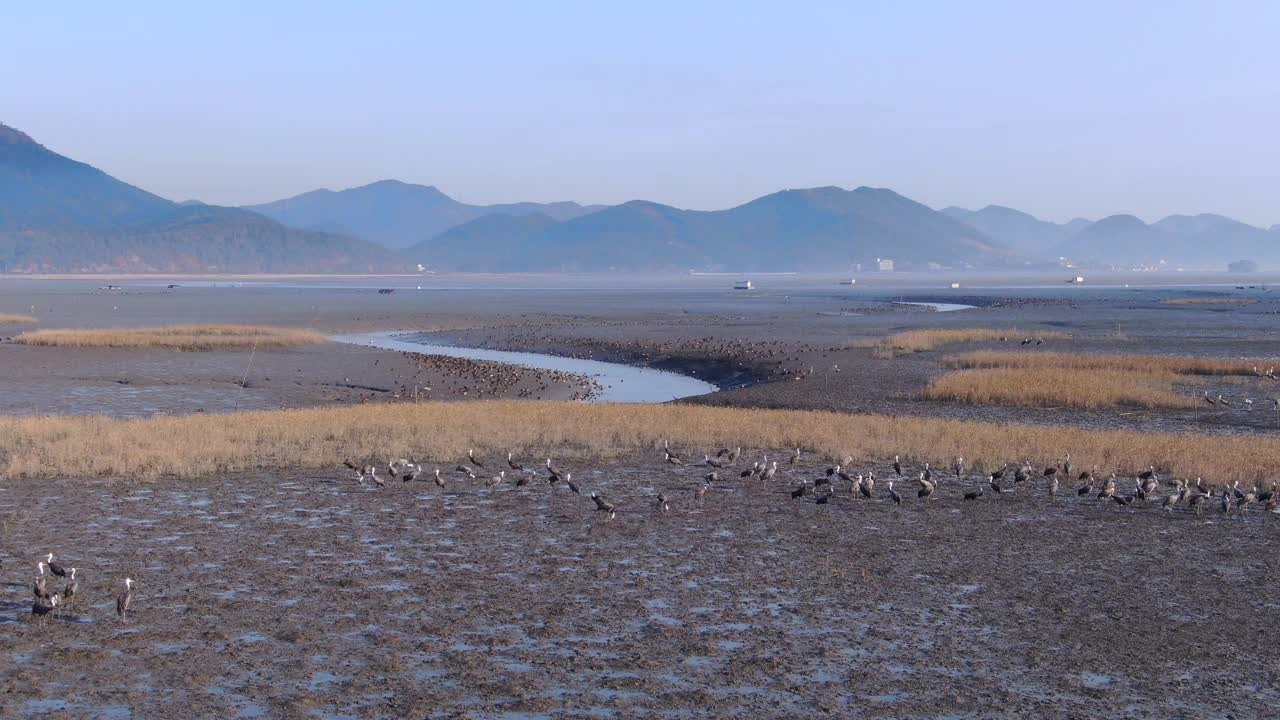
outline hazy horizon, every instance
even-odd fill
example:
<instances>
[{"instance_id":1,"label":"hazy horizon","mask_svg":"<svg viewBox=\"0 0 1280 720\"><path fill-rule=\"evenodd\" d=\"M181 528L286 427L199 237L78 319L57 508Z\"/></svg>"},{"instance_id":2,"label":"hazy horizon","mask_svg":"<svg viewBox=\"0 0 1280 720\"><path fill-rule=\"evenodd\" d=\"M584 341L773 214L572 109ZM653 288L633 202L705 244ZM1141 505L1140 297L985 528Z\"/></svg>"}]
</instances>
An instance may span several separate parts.
<instances>
[{"instance_id":1,"label":"hazy horizon","mask_svg":"<svg viewBox=\"0 0 1280 720\"><path fill-rule=\"evenodd\" d=\"M763 3L647 4L637 9L566 3L550 8L522 3L438 8L382 3L356 8L288 2L261 7L235 1L208 8L161 8L135 3L11 8L0 35L14 56L33 59L0 88L3 121L52 149L168 198L234 205L268 202L319 188L338 190L388 178L433 186L469 203L570 200L608 205L639 198L691 209L728 208L782 188L884 186L934 207L1003 205L1059 222L1128 212L1150 222L1170 214L1218 213L1263 227L1280 222L1273 195L1280 182L1280 96L1269 76L1280 55L1271 37L1280 7L1253 1L1216 9L1187 3L1118 7L1092 2L1057 8L996 2L962 6L920 2L907 7L813 3L784 9Z\"/></svg>"}]
</instances>

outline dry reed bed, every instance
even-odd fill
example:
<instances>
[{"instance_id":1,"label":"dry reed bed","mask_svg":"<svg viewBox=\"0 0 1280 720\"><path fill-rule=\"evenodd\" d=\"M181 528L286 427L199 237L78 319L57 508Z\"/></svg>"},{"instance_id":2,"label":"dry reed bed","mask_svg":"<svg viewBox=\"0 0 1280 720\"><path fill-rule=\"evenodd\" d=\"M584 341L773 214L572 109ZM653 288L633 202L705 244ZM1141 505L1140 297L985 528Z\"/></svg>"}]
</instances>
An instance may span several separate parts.
<instances>
[{"instance_id":1,"label":"dry reed bed","mask_svg":"<svg viewBox=\"0 0 1280 720\"><path fill-rule=\"evenodd\" d=\"M1131 354L1093 354L1042 352L1025 353L994 351L975 351L944 358L946 367L970 369L1009 368L1054 368L1066 370L1095 370L1223 376L1230 375L1251 376L1275 364L1275 360L1247 359L1240 360Z\"/></svg>"},{"instance_id":2,"label":"dry reed bed","mask_svg":"<svg viewBox=\"0 0 1280 720\"><path fill-rule=\"evenodd\" d=\"M35 323L36 319L29 315L20 314L0 313L0 324L20 324Z\"/></svg>"},{"instance_id":3,"label":"dry reed bed","mask_svg":"<svg viewBox=\"0 0 1280 720\"><path fill-rule=\"evenodd\" d=\"M887 336L874 341L872 346L878 355L890 357L894 354L920 352L932 350L942 346L966 342L976 342L997 340L1004 338L1021 340L1027 336L1015 328L1001 329L979 328L965 329L925 329L906 331ZM1032 333L1034 337L1045 339L1061 339L1069 336L1065 333L1054 331Z\"/></svg>"},{"instance_id":4,"label":"dry reed bed","mask_svg":"<svg viewBox=\"0 0 1280 720\"><path fill-rule=\"evenodd\" d=\"M50 329L27 332L14 337L16 342L38 346L75 347L158 348L185 351L200 351L257 347L266 348L292 347L327 342L323 334L310 330L269 326L222 324L194 324L159 327L82 329Z\"/></svg>"},{"instance_id":5,"label":"dry reed bed","mask_svg":"<svg viewBox=\"0 0 1280 720\"><path fill-rule=\"evenodd\" d=\"M1049 366L960 370L932 379L923 392L927 399L979 404L998 404L1037 407L1063 406L1095 409L1114 406L1151 408L1158 407L1185 408L1194 407L1195 399L1175 392L1174 383L1181 377L1165 370L1147 372L1128 370L1060 368Z\"/></svg>"},{"instance_id":6,"label":"dry reed bed","mask_svg":"<svg viewBox=\"0 0 1280 720\"><path fill-rule=\"evenodd\" d=\"M1280 474L1280 438L1089 430L1073 427L1010 425L933 418L850 415L816 411L735 409L680 405L588 404L564 402L488 401L484 402L377 405L124 420L95 417L0 417L0 466L8 477L95 476L150 478L165 475L192 477L269 468L312 468L334 478L342 461L410 457L446 467L463 459L469 446L488 456L493 467L508 449L531 465L545 457L605 457L636 449L655 448L665 439L693 454L729 445L757 449L802 447L829 458L853 457L855 463L902 455L905 461L944 464L962 454L972 466L989 468L1016 461L1053 462L1070 452L1076 466L1127 473L1153 465L1165 472L1223 480L1256 481Z\"/></svg>"}]
</instances>

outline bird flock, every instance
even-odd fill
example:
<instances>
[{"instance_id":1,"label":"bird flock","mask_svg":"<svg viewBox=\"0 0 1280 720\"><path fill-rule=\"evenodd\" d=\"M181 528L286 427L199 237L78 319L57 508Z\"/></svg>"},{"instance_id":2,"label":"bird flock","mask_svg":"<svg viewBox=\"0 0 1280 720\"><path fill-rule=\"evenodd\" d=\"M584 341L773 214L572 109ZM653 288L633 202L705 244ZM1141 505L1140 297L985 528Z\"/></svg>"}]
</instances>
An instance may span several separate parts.
<instances>
[{"instance_id":1,"label":"bird flock","mask_svg":"<svg viewBox=\"0 0 1280 720\"><path fill-rule=\"evenodd\" d=\"M34 596L30 613L37 618L56 614L74 606L80 596L77 575L78 570L74 567L67 567L55 562L53 553L47 553L44 558L36 563L36 576L32 587ZM132 600L132 590L133 580L127 577L122 580L123 587L116 599L116 615L123 621L127 621L128 610ZM61 590L50 590L49 585L53 577L66 579Z\"/></svg>"},{"instance_id":2,"label":"bird flock","mask_svg":"<svg viewBox=\"0 0 1280 720\"><path fill-rule=\"evenodd\" d=\"M849 457L814 474L801 465L802 449L796 448L787 455L781 481L789 498L828 506L840 494L860 501L883 501L901 507L905 496L893 486L914 486L915 499L925 507L943 497L942 486L956 484L961 501L974 501L1016 493L1032 493L1038 485L1052 502L1064 494L1062 486L1074 482L1075 497L1105 502L1124 510L1157 505L1167 512L1183 507L1198 514L1212 507L1242 517L1255 505L1270 513L1278 513L1275 480L1265 489L1256 484L1243 490L1239 481L1212 486L1203 479L1166 478L1167 494L1160 490L1161 479L1153 465L1125 480L1113 472L1102 477L1096 467L1074 475L1070 453L1053 464L1036 467L1029 460L987 471L971 467L963 457L956 457L948 468L934 469L927 461L915 469L906 467L897 455L890 465L893 473L881 484L874 469L852 471ZM766 454L746 467L741 448L721 448L715 452L687 453L662 442L662 464L680 469L696 468L698 474L692 493L693 503L703 504L711 487L753 481L768 488L780 474L779 460ZM555 466L549 457L539 469L522 466L508 451L505 465L495 474L473 450L468 450L466 460L452 471L468 481L482 480L486 491L492 494L507 486L523 488L545 471L545 482L554 489L562 482L575 496L583 494L568 470ZM421 464L402 459L387 462L387 476L407 482L426 476ZM356 481L362 484L370 479L379 487L386 487L375 465L346 462L346 466L356 471ZM660 513L669 513L677 502L670 491L661 491L636 507L647 504ZM586 495L609 521L616 517L621 506L593 491ZM447 486L440 467L428 475L441 490Z\"/></svg>"}]
</instances>

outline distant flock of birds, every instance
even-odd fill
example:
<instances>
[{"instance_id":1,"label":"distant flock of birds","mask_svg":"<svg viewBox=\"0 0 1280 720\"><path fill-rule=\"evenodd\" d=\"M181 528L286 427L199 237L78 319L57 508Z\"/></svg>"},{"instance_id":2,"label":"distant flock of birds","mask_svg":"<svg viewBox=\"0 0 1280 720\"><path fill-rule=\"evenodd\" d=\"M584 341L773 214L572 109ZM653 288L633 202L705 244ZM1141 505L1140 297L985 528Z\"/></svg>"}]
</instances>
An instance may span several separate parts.
<instances>
[{"instance_id":1,"label":"distant flock of birds","mask_svg":"<svg viewBox=\"0 0 1280 720\"><path fill-rule=\"evenodd\" d=\"M1162 509L1170 510L1184 505L1198 514L1215 502L1224 512L1242 515L1255 504L1274 514L1279 500L1274 480L1265 491L1256 484L1249 490L1240 489L1240 481L1214 488L1198 477L1193 483L1185 479L1168 480L1173 491L1158 497L1159 479L1154 465L1134 476L1133 492L1121 492L1115 472L1101 479L1094 470L1085 470L1072 478L1071 455L1057 462L1037 469L1029 460L1015 466L1007 465L986 474L983 482L962 493L963 501L977 501L989 493L998 496L1017 491L1038 479L1046 483L1048 497L1058 497L1062 483L1076 481L1075 496L1111 502L1126 509L1158 500ZM878 495L875 471L852 473L846 468L851 458L829 467L816 478L802 480L788 488L791 499L799 500L811 496L816 504L829 504L837 492L837 483L847 486L849 496L867 500L884 499L900 507L904 498L893 485L909 479L899 456L895 456L891 466L895 476L888 480L882 493ZM692 494L700 505L713 485L722 482L740 458L741 448L721 448L713 455L704 452L701 461L680 455L664 440L662 454L666 465L696 467L708 470ZM506 457L507 468L491 475L484 461L469 449L466 461L452 470L468 480L476 480L485 474L484 485L491 494L508 482L518 489L527 486L540 471L522 466L509 451ZM917 500L927 504L939 494L942 478L927 462L914 473ZM779 463L765 456L736 473L738 480L773 481L779 470ZM387 477L409 483L425 475L422 465L401 459L387 462ZM569 471L556 467L548 457L544 464L547 483L553 487L563 482L573 494L583 494ZM356 473L354 481L384 487L386 482L374 464L360 465L349 461L344 464ZM597 510L613 520L619 507L593 491L588 495ZM969 474L963 457L957 457L949 469L955 481L964 481ZM672 497L659 492L651 503L658 512L670 512ZM443 490L447 485L441 469L435 468L429 478ZM786 462L793 467L801 461L802 451L797 447Z\"/></svg>"},{"instance_id":2,"label":"distant flock of birds","mask_svg":"<svg viewBox=\"0 0 1280 720\"><path fill-rule=\"evenodd\" d=\"M76 577L78 568L64 566L54 561L54 553L47 553L43 560L36 562L36 576L33 586L34 599L31 608L32 615L41 617L56 613L70 606L76 601L79 591L79 582ZM132 601L132 591L133 579L126 577L122 582L123 588L116 598L116 615L123 621L127 621L128 610ZM65 578L66 582L61 591L50 591L48 585L52 577Z\"/></svg>"}]
</instances>

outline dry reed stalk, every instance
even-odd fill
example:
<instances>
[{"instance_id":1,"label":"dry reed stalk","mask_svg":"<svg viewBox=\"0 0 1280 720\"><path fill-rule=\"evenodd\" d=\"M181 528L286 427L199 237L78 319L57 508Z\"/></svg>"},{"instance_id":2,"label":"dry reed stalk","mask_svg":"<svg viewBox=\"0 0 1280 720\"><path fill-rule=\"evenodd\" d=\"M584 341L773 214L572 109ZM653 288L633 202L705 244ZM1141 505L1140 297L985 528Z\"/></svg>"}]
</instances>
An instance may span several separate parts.
<instances>
[{"instance_id":1,"label":"dry reed stalk","mask_svg":"<svg viewBox=\"0 0 1280 720\"><path fill-rule=\"evenodd\" d=\"M1125 370L1073 369L1049 367L962 370L951 372L930 381L924 392L925 398L977 404L997 404L1046 407L1058 406L1096 408L1120 406L1149 408L1158 407L1191 408L1194 400L1176 392L1173 386L1180 376L1164 371L1145 372Z\"/></svg>"},{"instance_id":2,"label":"dry reed stalk","mask_svg":"<svg viewBox=\"0 0 1280 720\"><path fill-rule=\"evenodd\" d=\"M15 342L38 346L76 347L155 348L191 351L249 348L254 346L269 348L292 347L325 342L327 338L323 334L309 330L282 327L226 324L218 325L197 325L158 327L85 329L49 329L26 332L14 337Z\"/></svg>"},{"instance_id":3,"label":"dry reed stalk","mask_svg":"<svg viewBox=\"0 0 1280 720\"><path fill-rule=\"evenodd\" d=\"M1154 465L1166 473L1224 481L1254 482L1280 475L1280 438L1267 437L1090 430L1067 426L1014 425L932 418L850 415L818 411L716 408L691 405L589 404L566 402L489 401L460 403L434 402L127 419L95 417L0 417L0 466L7 477L108 476L143 479L164 476L194 477L277 468L335 473L344 459L386 462L387 458L409 457L443 465L460 461L471 446L495 459L510 450L531 465L545 457L606 457L633 450L659 447L664 439L693 453L727 445L784 452L798 446L828 458L854 457L855 462L882 461L898 453L905 460L943 465L962 454L973 467L995 467L1015 461L1054 462L1070 451L1074 464L1126 474Z\"/></svg>"},{"instance_id":4,"label":"dry reed stalk","mask_svg":"<svg viewBox=\"0 0 1280 720\"><path fill-rule=\"evenodd\" d=\"M1129 354L1082 354L1078 353L975 351L945 358L944 363L947 367L970 369L997 368L1054 368L1058 369L1127 371L1143 373L1168 373L1224 376L1228 375L1251 376L1256 375L1275 364L1274 360L1252 359L1225 359Z\"/></svg>"}]
</instances>

